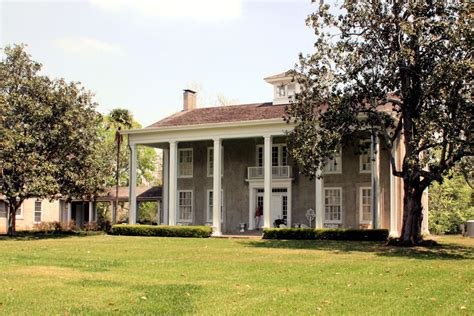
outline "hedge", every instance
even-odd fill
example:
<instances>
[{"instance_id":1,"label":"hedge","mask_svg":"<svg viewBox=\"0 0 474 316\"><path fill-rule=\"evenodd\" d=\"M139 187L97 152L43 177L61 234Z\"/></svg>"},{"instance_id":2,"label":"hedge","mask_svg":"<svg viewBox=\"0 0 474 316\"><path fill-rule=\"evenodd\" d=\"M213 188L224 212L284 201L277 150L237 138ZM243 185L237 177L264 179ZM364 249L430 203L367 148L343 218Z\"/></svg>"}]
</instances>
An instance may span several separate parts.
<instances>
[{"instance_id":1,"label":"hedge","mask_svg":"<svg viewBox=\"0 0 474 316\"><path fill-rule=\"evenodd\" d=\"M138 236L149 236L172 237L182 237L205 238L209 238L212 233L212 228L207 226L165 226L143 225L139 225L117 224L118 225L113 225L110 231L110 234L115 235Z\"/></svg>"},{"instance_id":2,"label":"hedge","mask_svg":"<svg viewBox=\"0 0 474 316\"><path fill-rule=\"evenodd\" d=\"M390 232L386 229L323 229L301 228L268 228L263 230L263 239L283 239L290 240L288 239L311 240L345 240L368 241L387 241Z\"/></svg>"}]
</instances>

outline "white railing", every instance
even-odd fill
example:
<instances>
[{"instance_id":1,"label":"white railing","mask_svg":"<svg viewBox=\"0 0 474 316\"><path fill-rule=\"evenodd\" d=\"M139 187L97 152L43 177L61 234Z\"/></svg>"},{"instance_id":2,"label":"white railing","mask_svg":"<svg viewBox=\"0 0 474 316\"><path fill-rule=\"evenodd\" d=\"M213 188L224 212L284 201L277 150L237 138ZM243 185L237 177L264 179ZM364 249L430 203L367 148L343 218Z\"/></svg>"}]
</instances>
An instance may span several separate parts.
<instances>
[{"instance_id":1,"label":"white railing","mask_svg":"<svg viewBox=\"0 0 474 316\"><path fill-rule=\"evenodd\" d=\"M275 179L281 179L290 178L291 176L291 170L290 166L272 166L272 178ZM248 179L263 179L264 177L264 167L248 167Z\"/></svg>"}]
</instances>

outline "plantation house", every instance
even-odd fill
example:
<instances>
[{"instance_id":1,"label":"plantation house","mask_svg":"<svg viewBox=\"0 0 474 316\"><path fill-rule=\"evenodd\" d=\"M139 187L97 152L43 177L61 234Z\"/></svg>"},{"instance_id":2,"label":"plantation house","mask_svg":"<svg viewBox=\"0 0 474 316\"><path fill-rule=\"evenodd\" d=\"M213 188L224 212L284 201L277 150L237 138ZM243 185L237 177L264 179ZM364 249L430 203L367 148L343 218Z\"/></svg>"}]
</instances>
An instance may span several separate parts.
<instances>
[{"instance_id":1,"label":"plantation house","mask_svg":"<svg viewBox=\"0 0 474 316\"><path fill-rule=\"evenodd\" d=\"M266 82L273 86L273 102L202 108L196 108L196 93L190 90L184 90L183 110L143 129L124 131L129 137L130 158L130 198L132 202L129 214L129 223L135 223L137 219L136 200L137 158L137 146L143 145L163 149L163 206L159 221L171 225L213 225L215 235L269 227L283 223L288 227L300 226L350 228L388 228L392 235L398 235L401 229L403 198L403 188L401 179L392 176L388 152L377 138L352 140L342 144L339 152L333 160L329 161L321 179L310 180L298 173L298 168L288 156L285 133L293 126L284 122L283 117L286 107L300 87L285 73L265 78ZM372 150L358 153L359 141L370 141ZM402 148L398 146L394 150L397 164L401 163L403 155ZM427 231L427 207L424 207L423 231ZM259 219L255 217L257 206L263 207L263 216ZM315 210L315 219L310 224L307 215Z\"/></svg>"}]
</instances>

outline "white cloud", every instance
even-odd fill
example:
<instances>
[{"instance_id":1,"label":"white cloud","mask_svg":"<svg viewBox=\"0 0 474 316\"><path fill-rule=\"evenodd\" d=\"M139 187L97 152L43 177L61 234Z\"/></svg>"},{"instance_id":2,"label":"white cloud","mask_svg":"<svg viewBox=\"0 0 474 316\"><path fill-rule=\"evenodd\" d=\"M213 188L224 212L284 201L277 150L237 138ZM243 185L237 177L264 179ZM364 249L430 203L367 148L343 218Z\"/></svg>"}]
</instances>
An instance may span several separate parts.
<instances>
[{"instance_id":1,"label":"white cloud","mask_svg":"<svg viewBox=\"0 0 474 316\"><path fill-rule=\"evenodd\" d=\"M132 12L146 18L157 18L155 17L178 19L211 20L224 20L237 18L241 16L242 8L242 0L89 0L92 5L106 11L119 11Z\"/></svg>"},{"instance_id":2,"label":"white cloud","mask_svg":"<svg viewBox=\"0 0 474 316\"><path fill-rule=\"evenodd\" d=\"M61 49L65 52L71 54L86 56L107 55L112 55L121 56L125 55L125 51L119 46L109 43L92 38L86 37L80 37L76 38L72 37L62 37L54 40L55 46Z\"/></svg>"}]
</instances>

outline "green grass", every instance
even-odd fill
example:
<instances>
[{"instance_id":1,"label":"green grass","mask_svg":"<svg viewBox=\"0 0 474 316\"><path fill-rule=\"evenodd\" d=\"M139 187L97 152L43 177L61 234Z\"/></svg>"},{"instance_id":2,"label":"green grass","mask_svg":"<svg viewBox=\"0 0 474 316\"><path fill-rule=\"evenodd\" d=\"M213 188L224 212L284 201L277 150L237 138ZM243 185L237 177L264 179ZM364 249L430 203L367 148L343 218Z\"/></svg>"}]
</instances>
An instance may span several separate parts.
<instances>
[{"instance_id":1,"label":"green grass","mask_svg":"<svg viewBox=\"0 0 474 316\"><path fill-rule=\"evenodd\" d=\"M398 314L407 315L474 314L474 240L457 237L445 237L438 239L443 247L402 249L386 247L381 243L371 242L243 240L128 237L98 235L94 236L52 238L24 237L13 240L0 239L0 314L174 314L250 315L275 314Z\"/></svg>"}]
</instances>

